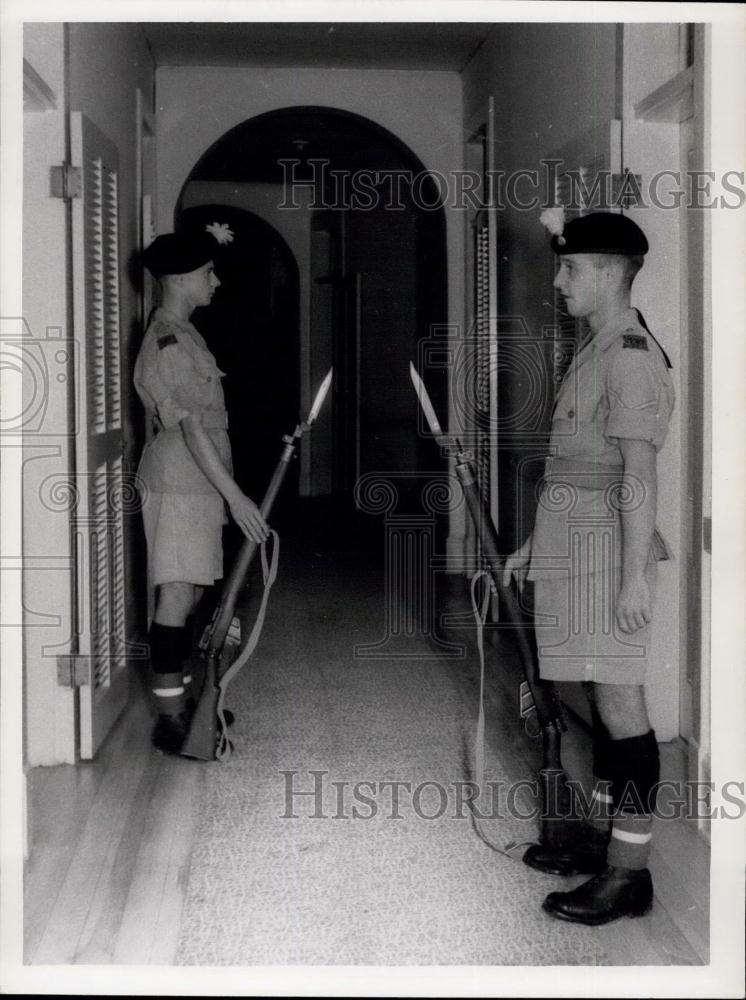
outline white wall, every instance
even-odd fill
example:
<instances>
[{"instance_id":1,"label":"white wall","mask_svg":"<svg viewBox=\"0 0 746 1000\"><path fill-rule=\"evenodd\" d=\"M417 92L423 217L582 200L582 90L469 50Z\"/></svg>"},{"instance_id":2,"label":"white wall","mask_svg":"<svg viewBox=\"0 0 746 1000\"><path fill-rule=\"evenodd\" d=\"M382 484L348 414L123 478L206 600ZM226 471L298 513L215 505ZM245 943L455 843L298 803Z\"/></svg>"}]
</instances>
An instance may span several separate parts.
<instances>
[{"instance_id":1,"label":"white wall","mask_svg":"<svg viewBox=\"0 0 746 1000\"><path fill-rule=\"evenodd\" d=\"M65 653L71 632L71 562L69 514L64 508L57 514L45 484L66 477L70 455L66 380L67 362L56 354L66 348L68 300L65 261L65 202L49 197L49 166L65 161L63 26L58 24L25 25L24 56L53 93L57 108L24 113L23 310L27 328L28 350L29 365L47 367L46 381L24 380L24 402L29 417L25 423L23 491L25 759L29 766L75 760L75 693L57 686L55 644Z\"/></svg>"},{"instance_id":2,"label":"white wall","mask_svg":"<svg viewBox=\"0 0 746 1000\"><path fill-rule=\"evenodd\" d=\"M323 70L294 68L254 69L211 67L161 67L156 73L156 92L159 169L158 226L163 232L172 228L174 206L186 178L201 155L229 129L256 116L277 109L296 106L316 106L339 109L358 114L388 129L411 149L428 170L437 170L447 175L462 165L461 82L458 73L356 70Z\"/></svg>"}]
</instances>

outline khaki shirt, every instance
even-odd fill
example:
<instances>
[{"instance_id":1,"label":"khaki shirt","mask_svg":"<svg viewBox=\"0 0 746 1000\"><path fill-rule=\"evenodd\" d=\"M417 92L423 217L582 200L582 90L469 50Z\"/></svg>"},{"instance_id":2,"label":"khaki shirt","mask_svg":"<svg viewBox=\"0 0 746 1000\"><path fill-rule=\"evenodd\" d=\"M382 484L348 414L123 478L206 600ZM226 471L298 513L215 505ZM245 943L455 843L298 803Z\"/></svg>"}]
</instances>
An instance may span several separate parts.
<instances>
[{"instance_id":1,"label":"khaki shirt","mask_svg":"<svg viewBox=\"0 0 746 1000\"><path fill-rule=\"evenodd\" d=\"M635 503L634 496L627 498L619 488L624 465L618 439L648 440L659 451L665 440L676 396L662 350L641 324L637 312L631 308L618 315L579 349L559 388L552 419L550 451L535 521L529 580L550 576L565 568L573 576L621 565L621 512L626 502ZM670 554L657 530L651 559L668 558ZM558 472L552 475L553 459Z\"/></svg>"},{"instance_id":2,"label":"khaki shirt","mask_svg":"<svg viewBox=\"0 0 746 1000\"><path fill-rule=\"evenodd\" d=\"M228 421L221 381L224 374L218 367L203 338L191 323L177 319L159 307L154 313L135 363L134 384L145 408L149 437L137 473L151 492L202 495L219 494L198 466L184 440L180 422L191 414L199 414L203 425L228 471L232 469L229 439L227 433Z\"/></svg>"}]
</instances>

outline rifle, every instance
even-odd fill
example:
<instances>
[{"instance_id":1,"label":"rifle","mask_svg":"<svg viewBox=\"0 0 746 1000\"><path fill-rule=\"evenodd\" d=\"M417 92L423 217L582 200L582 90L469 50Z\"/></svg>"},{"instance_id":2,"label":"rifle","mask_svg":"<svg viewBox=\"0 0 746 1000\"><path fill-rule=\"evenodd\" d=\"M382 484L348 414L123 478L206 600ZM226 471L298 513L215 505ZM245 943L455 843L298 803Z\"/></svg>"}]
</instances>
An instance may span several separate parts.
<instances>
[{"instance_id":1,"label":"rifle","mask_svg":"<svg viewBox=\"0 0 746 1000\"><path fill-rule=\"evenodd\" d=\"M220 670L228 646L235 607L249 569L259 547L253 539L245 538L234 564L222 588L219 602L211 620L199 644L204 664L204 677L198 701L190 723L190 728L180 751L181 755L206 760L225 760L230 754L231 747L222 711L222 700L228 685L253 650L263 621L269 589L276 573L277 537L274 532L273 568L270 580L265 576L265 594L255 626L241 653L231 665ZM284 447L260 506L262 517L268 518L294 455L297 443L305 431L309 430L317 417L331 384L333 372L331 367L318 390L307 419L298 424L292 434L283 436ZM265 557L262 546L263 562Z\"/></svg>"},{"instance_id":2,"label":"rifle","mask_svg":"<svg viewBox=\"0 0 746 1000\"><path fill-rule=\"evenodd\" d=\"M437 442L450 453L456 455L456 471L477 536L494 592L498 595L515 639L529 697L538 722L542 741L542 765L539 773L543 800L540 828L540 842L546 846L558 846L566 842L575 832L569 824L572 812L570 790L561 760L561 734L566 728L560 701L553 682L540 679L535 631L519 603L511 586L504 586L502 580L504 561L499 553L500 546L496 530L478 485L473 453L463 448L457 438L443 432L424 384L414 365L410 362L410 376L429 427Z\"/></svg>"}]
</instances>

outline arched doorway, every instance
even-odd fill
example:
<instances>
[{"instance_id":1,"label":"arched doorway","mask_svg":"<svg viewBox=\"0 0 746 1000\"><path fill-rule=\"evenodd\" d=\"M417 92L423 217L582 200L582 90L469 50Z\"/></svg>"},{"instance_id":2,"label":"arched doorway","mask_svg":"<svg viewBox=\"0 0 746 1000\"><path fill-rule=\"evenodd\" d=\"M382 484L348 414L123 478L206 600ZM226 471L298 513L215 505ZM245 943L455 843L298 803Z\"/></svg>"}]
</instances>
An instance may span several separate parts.
<instances>
[{"instance_id":1,"label":"arched doorway","mask_svg":"<svg viewBox=\"0 0 746 1000\"><path fill-rule=\"evenodd\" d=\"M447 324L447 289L445 215L437 188L421 162L396 136L369 120L342 110L315 106L284 108L250 119L227 132L200 158L186 181L176 209L176 222L180 225L197 190L225 204L251 206L272 222L293 246L300 272L299 357L300 399L304 404L330 364L335 364L334 400L313 434L305 492L351 499L357 478L370 472L400 477L400 496L408 493L407 475L432 465L432 442L419 435L420 419L408 372L410 360L416 360L421 343ZM439 379L429 384L436 406L445 416L447 403L445 365ZM297 243L288 233L292 230L305 234ZM353 196L364 186L368 197ZM286 382L281 378L277 391L285 391Z\"/></svg>"}]
</instances>

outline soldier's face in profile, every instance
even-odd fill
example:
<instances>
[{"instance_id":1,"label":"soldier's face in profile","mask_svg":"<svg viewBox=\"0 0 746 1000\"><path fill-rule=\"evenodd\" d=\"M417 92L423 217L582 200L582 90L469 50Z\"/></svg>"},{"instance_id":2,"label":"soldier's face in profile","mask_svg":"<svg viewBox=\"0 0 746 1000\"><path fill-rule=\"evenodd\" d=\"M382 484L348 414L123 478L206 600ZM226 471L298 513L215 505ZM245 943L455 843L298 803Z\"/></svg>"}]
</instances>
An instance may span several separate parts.
<instances>
[{"instance_id":1,"label":"soldier's face in profile","mask_svg":"<svg viewBox=\"0 0 746 1000\"><path fill-rule=\"evenodd\" d=\"M220 286L220 282L215 273L213 262L209 262L194 271L182 276L182 287L192 308L209 305L216 289Z\"/></svg>"},{"instance_id":2,"label":"soldier's face in profile","mask_svg":"<svg viewBox=\"0 0 746 1000\"><path fill-rule=\"evenodd\" d=\"M602 292L604 268L598 266L594 256L587 254L567 254L560 257L560 265L553 285L564 298L567 311L573 317L584 317L595 311L598 306Z\"/></svg>"}]
</instances>

